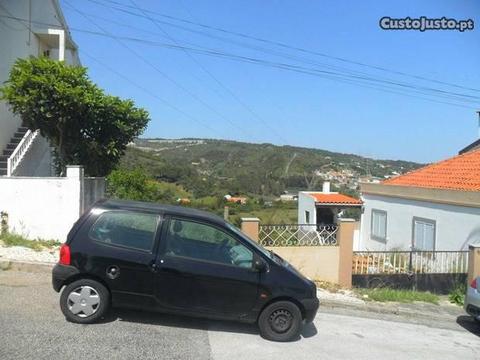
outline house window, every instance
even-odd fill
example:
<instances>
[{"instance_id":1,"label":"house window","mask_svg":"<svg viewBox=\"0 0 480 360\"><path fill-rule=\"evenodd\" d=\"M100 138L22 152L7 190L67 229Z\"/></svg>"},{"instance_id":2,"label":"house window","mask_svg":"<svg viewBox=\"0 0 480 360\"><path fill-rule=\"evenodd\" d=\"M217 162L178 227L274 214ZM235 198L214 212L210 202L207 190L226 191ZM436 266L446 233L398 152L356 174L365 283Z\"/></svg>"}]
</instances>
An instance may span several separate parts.
<instances>
[{"instance_id":1,"label":"house window","mask_svg":"<svg viewBox=\"0 0 480 360\"><path fill-rule=\"evenodd\" d=\"M433 220L426 219L414 217L413 220L413 234L412 245L415 250L426 251L434 251L435 249L436 226L436 222Z\"/></svg>"},{"instance_id":2,"label":"house window","mask_svg":"<svg viewBox=\"0 0 480 360\"><path fill-rule=\"evenodd\" d=\"M372 209L371 226L371 235L372 239L385 242L387 235L387 212L380 210Z\"/></svg>"},{"instance_id":3,"label":"house window","mask_svg":"<svg viewBox=\"0 0 480 360\"><path fill-rule=\"evenodd\" d=\"M305 223L308 224L310 223L310 213L309 211L305 211Z\"/></svg>"}]
</instances>

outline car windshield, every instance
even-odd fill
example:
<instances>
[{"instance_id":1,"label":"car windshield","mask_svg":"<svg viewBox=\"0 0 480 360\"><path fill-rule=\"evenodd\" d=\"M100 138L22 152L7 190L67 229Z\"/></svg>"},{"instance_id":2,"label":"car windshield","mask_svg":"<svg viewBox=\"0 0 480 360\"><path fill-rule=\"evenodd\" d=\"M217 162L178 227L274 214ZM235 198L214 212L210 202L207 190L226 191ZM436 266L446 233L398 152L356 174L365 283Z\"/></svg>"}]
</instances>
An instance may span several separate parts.
<instances>
[{"instance_id":1,"label":"car windshield","mask_svg":"<svg viewBox=\"0 0 480 360\"><path fill-rule=\"evenodd\" d=\"M249 242L254 248L258 250L264 255L270 258L273 258L272 253L260 245L255 241L249 237L235 226L227 222L226 221L226 226L236 234L240 236L245 240Z\"/></svg>"}]
</instances>

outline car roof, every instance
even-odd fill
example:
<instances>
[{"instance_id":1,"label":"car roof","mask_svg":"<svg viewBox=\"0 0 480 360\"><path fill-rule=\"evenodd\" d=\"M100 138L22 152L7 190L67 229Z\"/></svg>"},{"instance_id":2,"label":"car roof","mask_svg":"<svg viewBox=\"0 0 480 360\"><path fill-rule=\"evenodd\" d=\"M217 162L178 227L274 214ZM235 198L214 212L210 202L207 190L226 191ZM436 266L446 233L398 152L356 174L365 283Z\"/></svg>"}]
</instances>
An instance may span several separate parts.
<instances>
[{"instance_id":1,"label":"car roof","mask_svg":"<svg viewBox=\"0 0 480 360\"><path fill-rule=\"evenodd\" d=\"M112 200L101 200L94 204L92 208L112 209L119 210L144 211L151 211L163 214L174 215L188 217L193 217L199 219L205 220L219 224L224 225L226 220L214 214L209 212L191 208L180 206L168 205L159 203L124 200Z\"/></svg>"}]
</instances>

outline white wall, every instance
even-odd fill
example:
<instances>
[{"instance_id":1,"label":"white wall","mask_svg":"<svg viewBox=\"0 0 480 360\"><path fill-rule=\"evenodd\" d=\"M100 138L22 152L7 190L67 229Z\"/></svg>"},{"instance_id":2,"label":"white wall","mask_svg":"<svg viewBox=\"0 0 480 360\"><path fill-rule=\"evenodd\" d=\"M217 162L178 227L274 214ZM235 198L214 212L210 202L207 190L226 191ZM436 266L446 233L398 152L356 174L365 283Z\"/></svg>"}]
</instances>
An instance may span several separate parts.
<instances>
[{"instance_id":1,"label":"white wall","mask_svg":"<svg viewBox=\"0 0 480 360\"><path fill-rule=\"evenodd\" d=\"M361 234L360 247L364 250L385 250L396 249L409 250L412 242L412 223L413 217L417 217L434 220L436 224L436 250L467 250L469 243L480 243L480 208L467 207L404 199L379 195L363 194L364 210L361 221ZM372 209L387 211L387 239L385 243L371 239L371 215Z\"/></svg>"},{"instance_id":2,"label":"white wall","mask_svg":"<svg viewBox=\"0 0 480 360\"><path fill-rule=\"evenodd\" d=\"M305 192L299 192L298 197L298 224L316 224L316 211L315 202L314 198L309 195ZM308 223L306 220L305 211L310 211L310 220Z\"/></svg>"},{"instance_id":3,"label":"white wall","mask_svg":"<svg viewBox=\"0 0 480 360\"><path fill-rule=\"evenodd\" d=\"M64 241L71 227L81 214L90 204L104 196L104 178L91 180L83 178L83 169L79 167L67 167L67 177L0 177L0 211L8 213L8 222L10 231L23 235L31 239L52 239ZM83 189L87 182L88 194L84 193Z\"/></svg>"}]
</instances>

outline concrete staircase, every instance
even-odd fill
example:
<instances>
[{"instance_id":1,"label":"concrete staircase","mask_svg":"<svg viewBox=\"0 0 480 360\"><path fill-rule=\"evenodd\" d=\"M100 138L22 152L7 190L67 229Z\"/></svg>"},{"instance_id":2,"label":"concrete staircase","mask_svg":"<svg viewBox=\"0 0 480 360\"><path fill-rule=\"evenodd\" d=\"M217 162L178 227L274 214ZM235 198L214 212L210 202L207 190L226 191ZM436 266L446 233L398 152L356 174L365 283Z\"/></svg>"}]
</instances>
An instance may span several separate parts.
<instances>
[{"instance_id":1,"label":"concrete staircase","mask_svg":"<svg viewBox=\"0 0 480 360\"><path fill-rule=\"evenodd\" d=\"M28 128L26 127L19 127L12 138L11 138L9 143L7 144L0 157L0 176L4 176L7 175L7 163L8 159L10 156L14 151L28 130Z\"/></svg>"}]
</instances>

